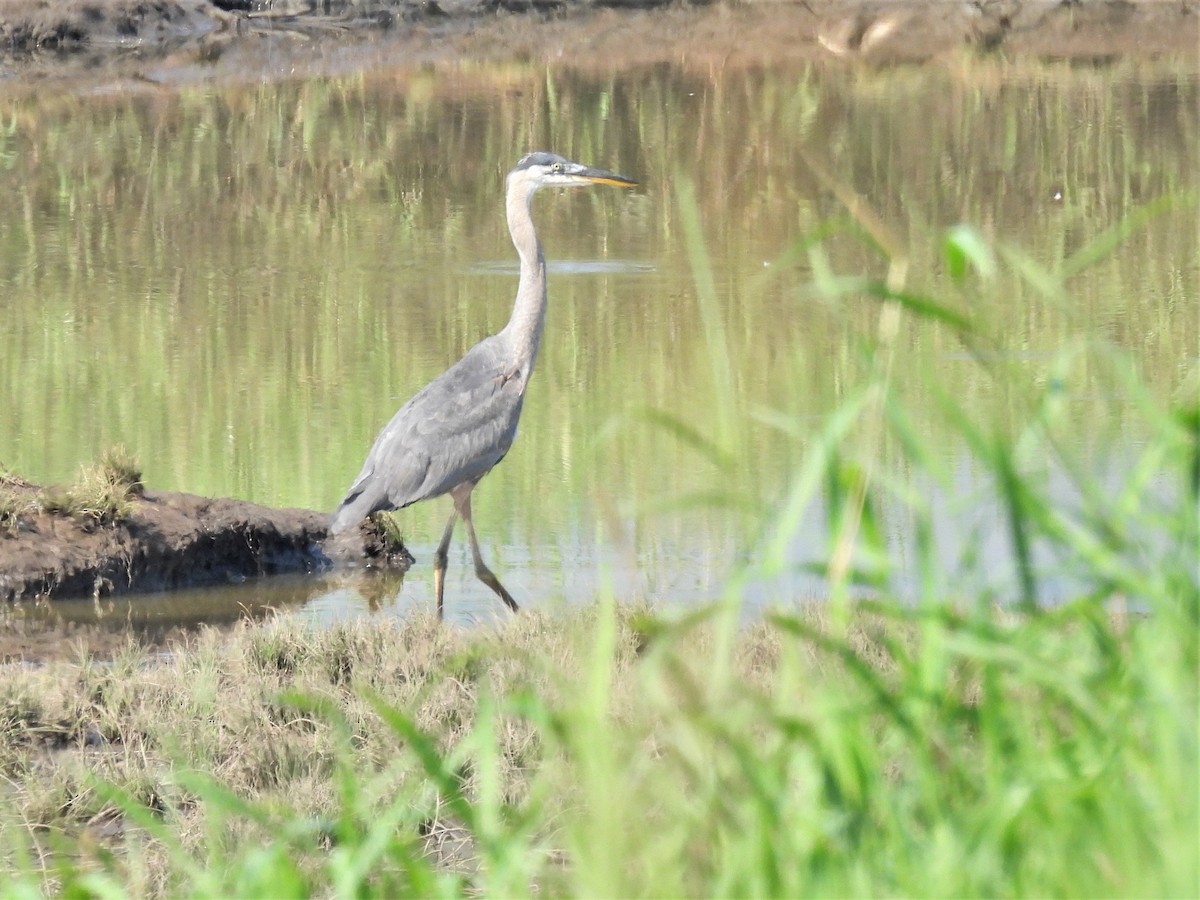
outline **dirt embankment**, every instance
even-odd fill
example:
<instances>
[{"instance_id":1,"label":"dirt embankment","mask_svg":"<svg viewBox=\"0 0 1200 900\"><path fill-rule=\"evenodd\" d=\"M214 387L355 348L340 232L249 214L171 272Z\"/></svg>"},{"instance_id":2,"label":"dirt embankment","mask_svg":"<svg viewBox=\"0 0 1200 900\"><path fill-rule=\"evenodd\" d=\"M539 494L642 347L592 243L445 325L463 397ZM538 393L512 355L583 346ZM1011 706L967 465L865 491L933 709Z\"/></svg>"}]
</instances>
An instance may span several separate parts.
<instances>
[{"instance_id":1,"label":"dirt embankment","mask_svg":"<svg viewBox=\"0 0 1200 900\"><path fill-rule=\"evenodd\" d=\"M218 75L259 77L266 46L280 72L345 68L382 61L422 63L472 58L523 58L616 65L666 61L729 65L846 58L877 64L923 61L956 51L1040 58L1103 61L1126 57L1200 56L1200 0L745 0L712 4L674 0L38 0L0 0L0 85L67 75L125 75L152 82Z\"/></svg>"},{"instance_id":2,"label":"dirt embankment","mask_svg":"<svg viewBox=\"0 0 1200 900\"><path fill-rule=\"evenodd\" d=\"M0 533L0 603L36 598L98 597L226 583L256 576L322 570L338 564L360 563L405 568L412 560L399 542L390 543L369 522L361 531L336 542L327 540L328 515L312 511L273 509L238 500L205 498L183 493L138 493L128 499L128 508L117 521L103 521L85 513L47 510L41 489L12 477L2 481L8 509L21 508L21 514L12 514Z\"/></svg>"}]
</instances>

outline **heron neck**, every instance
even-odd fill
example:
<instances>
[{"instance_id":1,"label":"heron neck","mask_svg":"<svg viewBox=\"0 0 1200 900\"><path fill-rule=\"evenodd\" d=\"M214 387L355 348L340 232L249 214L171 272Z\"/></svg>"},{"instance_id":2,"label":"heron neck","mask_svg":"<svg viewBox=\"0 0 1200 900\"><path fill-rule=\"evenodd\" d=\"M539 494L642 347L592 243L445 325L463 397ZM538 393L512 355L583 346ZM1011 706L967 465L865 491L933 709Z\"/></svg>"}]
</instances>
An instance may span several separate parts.
<instances>
[{"instance_id":1,"label":"heron neck","mask_svg":"<svg viewBox=\"0 0 1200 900\"><path fill-rule=\"evenodd\" d=\"M532 222L531 211L532 192L509 191L506 200L507 221L511 237L520 259L520 277L512 315L504 331L513 345L516 365L528 376L532 371L540 345L545 318L547 302L545 260Z\"/></svg>"}]
</instances>

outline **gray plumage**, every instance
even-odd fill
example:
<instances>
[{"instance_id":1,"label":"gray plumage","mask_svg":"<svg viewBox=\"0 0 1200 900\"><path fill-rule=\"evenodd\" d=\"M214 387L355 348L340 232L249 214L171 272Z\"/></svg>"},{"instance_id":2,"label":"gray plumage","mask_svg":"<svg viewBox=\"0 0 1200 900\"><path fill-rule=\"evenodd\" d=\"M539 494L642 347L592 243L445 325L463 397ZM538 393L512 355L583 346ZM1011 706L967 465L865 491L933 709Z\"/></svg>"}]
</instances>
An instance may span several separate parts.
<instances>
[{"instance_id":1,"label":"gray plumage","mask_svg":"<svg viewBox=\"0 0 1200 900\"><path fill-rule=\"evenodd\" d=\"M520 278L512 315L505 329L474 346L465 356L406 403L377 437L360 473L334 515L330 530L336 533L351 529L373 512L400 509L420 501L450 493L455 506L435 555L435 587L438 615L442 616L444 575L449 544L457 518L462 515L470 539L476 574L515 612L518 605L482 561L471 517L470 494L476 484L505 456L513 442L526 391L540 345L547 301L545 263L531 218L531 198L541 187L598 184L634 186L629 178L574 163L553 154L539 152L525 155L506 178L506 211L509 230L520 260Z\"/></svg>"},{"instance_id":2,"label":"gray plumage","mask_svg":"<svg viewBox=\"0 0 1200 900\"><path fill-rule=\"evenodd\" d=\"M506 364L511 355L500 336L493 336L476 345L455 365L409 400L379 435L361 471L335 515L332 530L339 533L355 525L375 511L397 509L445 494L463 482L478 481L503 457L513 442L523 401L523 384L518 376L505 380Z\"/></svg>"}]
</instances>

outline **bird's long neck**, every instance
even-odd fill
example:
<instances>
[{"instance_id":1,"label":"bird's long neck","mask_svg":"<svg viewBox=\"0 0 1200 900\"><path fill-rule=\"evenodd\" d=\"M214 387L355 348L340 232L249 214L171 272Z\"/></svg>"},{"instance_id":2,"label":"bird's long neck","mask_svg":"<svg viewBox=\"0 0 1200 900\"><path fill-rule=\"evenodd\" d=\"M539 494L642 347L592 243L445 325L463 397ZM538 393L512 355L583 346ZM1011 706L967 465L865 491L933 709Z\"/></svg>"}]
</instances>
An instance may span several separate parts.
<instances>
[{"instance_id":1,"label":"bird's long neck","mask_svg":"<svg viewBox=\"0 0 1200 900\"><path fill-rule=\"evenodd\" d=\"M547 300L545 260L532 222L531 211L532 191L514 190L507 191L506 204L507 221L511 237L520 259L520 278L512 315L504 333L510 340L514 350L514 365L521 370L526 379L531 373L538 353L545 319Z\"/></svg>"}]
</instances>

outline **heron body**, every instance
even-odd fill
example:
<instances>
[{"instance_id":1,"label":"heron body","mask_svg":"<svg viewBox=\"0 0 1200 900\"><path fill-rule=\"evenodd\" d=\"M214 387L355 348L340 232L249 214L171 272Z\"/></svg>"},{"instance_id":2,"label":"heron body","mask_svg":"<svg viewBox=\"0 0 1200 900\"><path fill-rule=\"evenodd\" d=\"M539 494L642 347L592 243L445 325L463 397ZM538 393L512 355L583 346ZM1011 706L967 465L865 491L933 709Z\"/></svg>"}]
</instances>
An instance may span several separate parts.
<instances>
[{"instance_id":1,"label":"heron body","mask_svg":"<svg viewBox=\"0 0 1200 900\"><path fill-rule=\"evenodd\" d=\"M446 494L462 483L476 483L502 459L514 440L524 394L524 379L504 377L512 355L498 334L476 345L466 356L407 402L380 433L360 473L336 513L332 530L336 532L348 529L376 511L404 508L414 503Z\"/></svg>"},{"instance_id":2,"label":"heron body","mask_svg":"<svg viewBox=\"0 0 1200 900\"><path fill-rule=\"evenodd\" d=\"M550 153L527 154L506 177L506 209L509 231L520 260L520 278L512 315L504 329L475 345L466 355L407 402L379 434L360 472L333 517L331 532L348 531L374 512L399 509L449 493L455 505L435 555L435 591L439 619L443 611L444 574L449 545L458 516L463 518L470 540L476 575L514 612L519 606L482 560L471 516L471 490L506 455L514 440L527 386L535 365L544 325L547 301L545 260L531 218L532 197L541 187L598 185L633 186L636 182L619 175L586 167Z\"/></svg>"}]
</instances>

